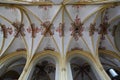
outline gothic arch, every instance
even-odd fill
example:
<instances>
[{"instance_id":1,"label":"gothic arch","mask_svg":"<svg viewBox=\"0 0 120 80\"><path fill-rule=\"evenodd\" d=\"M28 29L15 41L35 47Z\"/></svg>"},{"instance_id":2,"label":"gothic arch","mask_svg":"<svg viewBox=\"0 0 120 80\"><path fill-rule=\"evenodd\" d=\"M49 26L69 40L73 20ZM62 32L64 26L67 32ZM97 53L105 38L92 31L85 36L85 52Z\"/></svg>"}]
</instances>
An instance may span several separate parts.
<instances>
[{"instance_id":1,"label":"gothic arch","mask_svg":"<svg viewBox=\"0 0 120 80\"><path fill-rule=\"evenodd\" d=\"M56 69L55 72L55 80L59 79L59 75L60 73L59 72L60 66L59 66L61 62L60 61L61 57L59 53L54 51L46 50L47 51L40 52L33 56L32 60L31 58L30 64L29 61L26 66L25 65L26 69L24 74L26 74L21 78L19 79L23 79L27 80L31 79L32 76L34 72L35 68L40 62L41 65L43 61L49 61L47 62L52 61L53 61L52 64L54 64Z\"/></svg>"},{"instance_id":2,"label":"gothic arch","mask_svg":"<svg viewBox=\"0 0 120 80\"><path fill-rule=\"evenodd\" d=\"M114 79L116 78L117 80L119 78L120 80L120 55L119 55L115 52L108 50L99 50L99 58L102 65L104 69L111 79L115 78ZM116 75L114 77L113 75L111 71L110 72L111 69L114 70Z\"/></svg>"},{"instance_id":3,"label":"gothic arch","mask_svg":"<svg viewBox=\"0 0 120 80\"><path fill-rule=\"evenodd\" d=\"M79 57L79 58L81 58L86 61L90 65L93 72L95 73L95 76L99 76L99 77L97 77L97 80L103 80L107 78L108 80L110 80L104 72L100 70L100 68L99 68L99 62L92 56L92 54L89 53L90 52L80 51L80 50L75 50L68 53L67 53L67 56L66 56L66 64L67 64L67 69L69 69L69 71L67 70L67 74L68 74L68 76L73 76L71 75L70 62L73 58ZM71 80L73 80L73 78L71 77ZM102 75L101 75L102 72ZM103 76L105 76L103 77ZM69 73L70 73L70 74ZM102 76L102 77L101 76ZM69 77L70 78L70 77ZM90 80L91 80L91 79Z\"/></svg>"},{"instance_id":4,"label":"gothic arch","mask_svg":"<svg viewBox=\"0 0 120 80\"><path fill-rule=\"evenodd\" d=\"M1 78L0 76L0 80L5 80L3 79L9 77L15 79L16 79L20 76L19 73L13 70L12 70L5 72L5 73Z\"/></svg>"},{"instance_id":5,"label":"gothic arch","mask_svg":"<svg viewBox=\"0 0 120 80\"><path fill-rule=\"evenodd\" d=\"M9 77L14 78L16 77L12 77L14 76L9 74L11 73L13 73L11 72L16 73L18 79L20 76L20 75L24 69L25 63L26 65L26 59L27 61L25 53L27 52L25 51L17 51L12 53L11 53L7 55L0 59L0 77L4 78L2 79L7 78L11 78ZM19 67L20 71L18 69ZM21 63L18 63L19 62Z\"/></svg>"}]
</instances>

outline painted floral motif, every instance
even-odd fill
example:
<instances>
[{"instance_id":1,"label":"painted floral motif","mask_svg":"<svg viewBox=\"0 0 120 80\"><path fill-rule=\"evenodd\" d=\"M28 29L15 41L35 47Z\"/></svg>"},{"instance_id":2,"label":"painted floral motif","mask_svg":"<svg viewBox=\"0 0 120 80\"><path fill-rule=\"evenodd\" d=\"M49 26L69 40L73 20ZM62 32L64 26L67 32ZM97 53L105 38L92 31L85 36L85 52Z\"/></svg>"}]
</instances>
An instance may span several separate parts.
<instances>
[{"instance_id":1,"label":"painted floral motif","mask_svg":"<svg viewBox=\"0 0 120 80\"><path fill-rule=\"evenodd\" d=\"M106 10L103 20L104 21L100 24L99 28L100 27L99 35L100 34L103 36L100 38L104 39L105 38L104 35L106 35L108 33L107 30L109 26L108 19L107 13L108 14L107 10Z\"/></svg>"},{"instance_id":2,"label":"painted floral motif","mask_svg":"<svg viewBox=\"0 0 120 80\"><path fill-rule=\"evenodd\" d=\"M27 28L27 32L30 33L32 33L32 37L35 38L38 32L39 33L41 30L41 28L35 26L34 22L32 25L31 23L31 27Z\"/></svg>"},{"instance_id":3,"label":"painted floral motif","mask_svg":"<svg viewBox=\"0 0 120 80\"><path fill-rule=\"evenodd\" d=\"M72 5L72 7L77 9L85 7L87 5Z\"/></svg>"},{"instance_id":4,"label":"painted floral motif","mask_svg":"<svg viewBox=\"0 0 120 80\"><path fill-rule=\"evenodd\" d=\"M85 7L85 5L72 5L73 9L77 12L75 13L79 13L79 9Z\"/></svg>"},{"instance_id":5,"label":"painted floral motif","mask_svg":"<svg viewBox=\"0 0 120 80\"><path fill-rule=\"evenodd\" d=\"M89 34L90 36L94 35L94 32L97 31L99 31L95 28L96 24L95 23L91 23L90 25Z\"/></svg>"},{"instance_id":6,"label":"painted floral motif","mask_svg":"<svg viewBox=\"0 0 120 80\"><path fill-rule=\"evenodd\" d=\"M42 4L42 6L40 5L39 4L38 8L43 9L46 11L47 10L53 7L52 6L52 5L43 6Z\"/></svg>"},{"instance_id":7,"label":"painted floral motif","mask_svg":"<svg viewBox=\"0 0 120 80\"><path fill-rule=\"evenodd\" d=\"M6 25L1 25L1 29L3 30L0 31L3 31L3 37L6 38L8 37L8 32L11 36L13 32L12 28L8 27L4 26Z\"/></svg>"},{"instance_id":8,"label":"painted floral motif","mask_svg":"<svg viewBox=\"0 0 120 80\"><path fill-rule=\"evenodd\" d=\"M45 21L47 22L44 22L40 25L43 26L44 29L42 31L42 35L46 36L50 36L54 34L54 33L51 28L53 24L50 23L50 21Z\"/></svg>"},{"instance_id":9,"label":"painted floral motif","mask_svg":"<svg viewBox=\"0 0 120 80\"><path fill-rule=\"evenodd\" d=\"M70 28L70 31L72 31L71 36L73 36L76 41L80 38L78 37L80 37L84 34L82 34L84 28L83 27L83 23L81 23L80 17L79 19L77 15L76 18L74 22L70 24L73 26Z\"/></svg>"},{"instance_id":10,"label":"painted floral motif","mask_svg":"<svg viewBox=\"0 0 120 80\"><path fill-rule=\"evenodd\" d=\"M18 22L14 22L16 23L13 23L13 25L15 28L15 36L16 38L20 36L21 34L21 36L25 36L24 30L25 32L24 26L25 25Z\"/></svg>"},{"instance_id":11,"label":"painted floral motif","mask_svg":"<svg viewBox=\"0 0 120 80\"><path fill-rule=\"evenodd\" d=\"M59 34L60 37L63 37L64 35L64 23L60 23L58 28L56 30Z\"/></svg>"},{"instance_id":12,"label":"painted floral motif","mask_svg":"<svg viewBox=\"0 0 120 80\"><path fill-rule=\"evenodd\" d=\"M100 25L100 32L99 33L104 35L107 34L107 29L109 26L110 25L106 22L105 22L101 24Z\"/></svg>"},{"instance_id":13,"label":"painted floral motif","mask_svg":"<svg viewBox=\"0 0 120 80\"><path fill-rule=\"evenodd\" d=\"M104 23L100 24L100 29L99 34L101 34L103 39L104 39L104 35L108 34L107 33L107 30L109 26L110 25L106 22L102 22Z\"/></svg>"}]
</instances>

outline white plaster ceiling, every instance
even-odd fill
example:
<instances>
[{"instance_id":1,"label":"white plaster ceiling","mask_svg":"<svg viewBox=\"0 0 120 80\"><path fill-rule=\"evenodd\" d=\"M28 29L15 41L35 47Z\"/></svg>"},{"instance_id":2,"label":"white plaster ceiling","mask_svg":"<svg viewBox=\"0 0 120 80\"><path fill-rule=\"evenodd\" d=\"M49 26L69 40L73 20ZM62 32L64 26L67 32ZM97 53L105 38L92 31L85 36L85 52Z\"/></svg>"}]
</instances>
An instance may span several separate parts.
<instances>
[{"instance_id":1,"label":"white plaster ceiling","mask_svg":"<svg viewBox=\"0 0 120 80\"><path fill-rule=\"evenodd\" d=\"M13 3L17 4L15 3L24 4L29 4L41 2L39 3L43 2L41 3L46 2L56 4L61 4L62 3L66 4L77 3L83 4L88 3L94 4L95 3L104 3L115 2L120 1L120 0L0 0L1 3Z\"/></svg>"},{"instance_id":2,"label":"white plaster ceiling","mask_svg":"<svg viewBox=\"0 0 120 80\"><path fill-rule=\"evenodd\" d=\"M99 47L105 47L105 49L114 51L118 53L119 53L115 45L114 38L114 36L112 36L112 27L116 24L118 23L119 19L115 20L113 19L120 14L119 5L116 5L114 8L112 4L111 6L109 6L107 10L104 7L106 6L101 4L102 5L64 5L66 6L60 5L56 5L40 6L36 5L36 6L17 5L13 6L3 5L0 6L0 25L1 23L0 30L0 56L2 56L20 49L22 50L26 49L28 52L27 54L33 55L37 52L39 52L45 50L50 50L50 49L58 52L61 54L67 55L66 54L67 52L77 47L78 48L84 51L90 52L93 56L94 55L96 54ZM98 34L100 30L100 28L99 26L101 22L101 17L104 17L105 15L101 16L102 10L105 12L105 10L109 12L104 14L108 15L107 16L109 20L107 21L111 23L111 25L110 23L111 33L108 29L106 35L104 35L105 39L104 40L100 40L100 34ZM78 40L76 41L74 36L71 36L72 32L71 29L72 25L70 24L74 22L76 18L81 20L81 23L83 23L83 30L82 35L80 38L78 35ZM17 38L15 37L16 29L14 25L11 25L15 22L18 23L23 23L24 25L24 29L21 29L23 30L19 32L24 32L25 36L21 36L21 35ZM90 36L90 24L92 23L96 23L96 27L95 25L96 30L92 36ZM50 29L48 28L46 32L48 34L44 34L45 29L44 26L41 25L46 22L47 21L48 21L52 24ZM3 31L1 27L3 25L5 25L7 30L7 38L4 38L3 35ZM60 32L61 32L59 29L60 24L63 24L64 26L64 30L63 28L64 34L64 36L60 36ZM34 32L35 30L34 38L32 35L33 33L31 25L35 27ZM51 34L53 31L54 34L50 36L49 37L50 32ZM12 29L12 31L10 34L10 29ZM114 21L110 22L112 20ZM112 22L116 22L114 23L112 23ZM101 44L98 43L102 42L101 43Z\"/></svg>"}]
</instances>

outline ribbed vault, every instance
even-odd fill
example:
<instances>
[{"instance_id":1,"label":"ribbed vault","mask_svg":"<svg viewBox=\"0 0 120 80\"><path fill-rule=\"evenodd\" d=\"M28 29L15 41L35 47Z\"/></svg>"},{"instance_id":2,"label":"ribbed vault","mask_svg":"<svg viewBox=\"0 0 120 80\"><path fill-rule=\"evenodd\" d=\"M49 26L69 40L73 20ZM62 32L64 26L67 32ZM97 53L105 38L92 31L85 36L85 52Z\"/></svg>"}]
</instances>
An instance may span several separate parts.
<instances>
[{"instance_id":1,"label":"ribbed vault","mask_svg":"<svg viewBox=\"0 0 120 80\"><path fill-rule=\"evenodd\" d=\"M26 55L26 63L25 68L21 77L19 78L21 79L25 78L23 74L25 74L26 71L28 66L36 56L37 55L42 55L41 53L45 51L47 52L52 51L52 52L47 54L51 54L59 56L60 57L58 58L64 60L59 64L62 64L62 69L63 73L66 69L65 68L65 64L66 56L70 54L68 53L72 51L79 52L85 52L85 55L92 56L93 60L95 60L97 65L97 61L99 62L99 52L100 50L104 50L113 51L115 55L120 55L120 41L119 43L120 37L120 8L120 4L118 0L65 0L5 0L3 1L1 0L0 9L0 64L1 64L5 63L3 61L6 56L11 55L17 54L17 52L25 51L24 55ZM102 3L106 3L107 4L102 4ZM99 63L98 65L101 66ZM57 54L52 54L55 53Z\"/></svg>"}]
</instances>

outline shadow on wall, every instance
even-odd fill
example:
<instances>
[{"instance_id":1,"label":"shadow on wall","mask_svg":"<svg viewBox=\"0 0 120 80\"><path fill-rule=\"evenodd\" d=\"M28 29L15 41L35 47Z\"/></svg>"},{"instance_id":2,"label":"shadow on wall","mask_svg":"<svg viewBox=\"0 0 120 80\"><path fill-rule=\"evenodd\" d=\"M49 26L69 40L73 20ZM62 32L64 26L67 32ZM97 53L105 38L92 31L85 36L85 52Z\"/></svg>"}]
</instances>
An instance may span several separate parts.
<instances>
[{"instance_id":1,"label":"shadow on wall","mask_svg":"<svg viewBox=\"0 0 120 80\"><path fill-rule=\"evenodd\" d=\"M100 52L99 56L101 63L102 64L104 69L109 76L112 80L120 80L120 61L116 58L107 54L101 53Z\"/></svg>"},{"instance_id":2,"label":"shadow on wall","mask_svg":"<svg viewBox=\"0 0 120 80\"><path fill-rule=\"evenodd\" d=\"M1 76L0 75L0 80L19 80L17 79L21 76L20 75L22 72L26 62L26 59L25 58L21 58L17 60L15 60L13 61L8 64L6 65L8 65L6 69L5 67L5 69Z\"/></svg>"}]
</instances>

